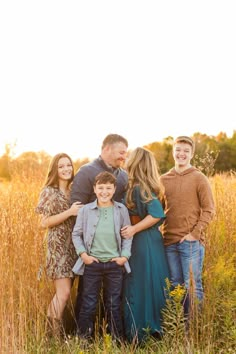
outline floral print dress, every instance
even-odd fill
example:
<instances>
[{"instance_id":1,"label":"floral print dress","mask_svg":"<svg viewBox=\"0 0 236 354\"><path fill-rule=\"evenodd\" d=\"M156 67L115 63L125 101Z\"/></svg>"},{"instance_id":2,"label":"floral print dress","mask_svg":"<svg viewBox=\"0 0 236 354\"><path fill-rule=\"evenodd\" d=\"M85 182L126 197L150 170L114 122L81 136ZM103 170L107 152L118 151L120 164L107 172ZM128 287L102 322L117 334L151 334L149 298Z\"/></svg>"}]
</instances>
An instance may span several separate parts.
<instances>
[{"instance_id":1,"label":"floral print dress","mask_svg":"<svg viewBox=\"0 0 236 354\"><path fill-rule=\"evenodd\" d=\"M72 269L78 257L72 242L72 232L74 224L74 217L70 217L57 226L55 226L47 229L47 245L46 268L46 274L50 279L69 278L75 277ZM38 204L36 208L36 212L45 216L50 216L58 214L70 208L69 201L61 191L57 188L46 186L41 192Z\"/></svg>"}]
</instances>

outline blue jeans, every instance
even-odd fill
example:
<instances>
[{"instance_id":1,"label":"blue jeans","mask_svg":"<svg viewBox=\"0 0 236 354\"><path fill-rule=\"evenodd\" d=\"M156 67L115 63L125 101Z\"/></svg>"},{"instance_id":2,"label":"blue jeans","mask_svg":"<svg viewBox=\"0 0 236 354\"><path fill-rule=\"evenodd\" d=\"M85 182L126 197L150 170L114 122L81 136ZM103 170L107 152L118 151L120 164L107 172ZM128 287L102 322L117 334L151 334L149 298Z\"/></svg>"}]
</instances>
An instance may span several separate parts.
<instances>
[{"instance_id":1,"label":"blue jeans","mask_svg":"<svg viewBox=\"0 0 236 354\"><path fill-rule=\"evenodd\" d=\"M184 301L185 314L189 314L190 308L190 294L189 290L190 286L190 268L192 273L194 284L194 294L201 304L203 297L202 272L204 257L205 249L203 245L198 241L188 241L186 240L181 243L176 243L165 247L166 254L170 272L170 281L173 287L175 287L179 284L185 286L187 290L187 295Z\"/></svg>"},{"instance_id":2,"label":"blue jeans","mask_svg":"<svg viewBox=\"0 0 236 354\"><path fill-rule=\"evenodd\" d=\"M108 325L108 332L115 338L121 338L123 335L123 330L121 312L121 296L123 277L123 267L119 266L116 262L111 262L101 263L93 262L92 264L86 265L83 277L83 283L82 300L79 314L78 323L79 335L87 337L90 337L94 335L94 325L96 313L96 310L102 285L103 285L103 290L105 313Z\"/></svg>"}]
</instances>

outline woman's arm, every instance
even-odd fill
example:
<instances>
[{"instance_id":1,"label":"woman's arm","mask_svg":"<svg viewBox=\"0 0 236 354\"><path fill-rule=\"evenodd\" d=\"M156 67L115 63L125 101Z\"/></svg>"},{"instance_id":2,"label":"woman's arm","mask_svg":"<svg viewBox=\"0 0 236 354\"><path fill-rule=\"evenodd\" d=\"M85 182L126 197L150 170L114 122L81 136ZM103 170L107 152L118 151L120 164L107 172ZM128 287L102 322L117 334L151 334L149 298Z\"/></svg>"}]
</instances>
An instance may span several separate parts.
<instances>
[{"instance_id":1,"label":"woman's arm","mask_svg":"<svg viewBox=\"0 0 236 354\"><path fill-rule=\"evenodd\" d=\"M77 215L80 208L82 206L80 202L74 202L70 208L58 214L49 216L42 216L40 225L41 225L42 228L51 228L58 225L62 223L71 216L75 216Z\"/></svg>"},{"instance_id":2,"label":"woman's arm","mask_svg":"<svg viewBox=\"0 0 236 354\"><path fill-rule=\"evenodd\" d=\"M133 237L135 234L139 232L149 228L157 223L160 219L161 218L155 218L150 215L147 215L144 219L137 223L138 224L125 226L121 229L121 233L122 237L127 238Z\"/></svg>"}]
</instances>

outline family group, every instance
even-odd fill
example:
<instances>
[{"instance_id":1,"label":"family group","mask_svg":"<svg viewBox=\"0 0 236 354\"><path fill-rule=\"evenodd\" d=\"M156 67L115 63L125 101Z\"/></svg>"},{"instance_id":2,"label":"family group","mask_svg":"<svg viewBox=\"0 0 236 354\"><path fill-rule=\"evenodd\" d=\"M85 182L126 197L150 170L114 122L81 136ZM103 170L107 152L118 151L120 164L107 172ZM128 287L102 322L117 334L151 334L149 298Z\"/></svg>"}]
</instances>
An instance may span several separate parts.
<instances>
[{"instance_id":1,"label":"family group","mask_svg":"<svg viewBox=\"0 0 236 354\"><path fill-rule=\"evenodd\" d=\"M209 180L204 174L191 164L195 149L195 141L187 136L179 136L173 142L173 152L174 166L167 173L161 174L154 154L142 146L128 152L128 140L117 134L110 134L103 139L100 156L83 166L75 173L71 157L64 152L52 157L44 185L41 191L36 211L40 216L40 225L47 230L46 275L54 283L55 293L48 307L47 314L47 322L55 335L62 330L64 311L70 297L74 279L78 278L78 291L74 309L75 313L76 335L87 340L93 339L95 334L95 321L99 302L102 306L107 331L115 340L142 343L149 335L161 339L163 334L162 315L168 297L167 280L173 289L180 284L185 290L183 301L183 310L187 322L190 315L192 301L196 301L199 307L204 301L202 278L205 245L204 240L206 228L214 216L214 200ZM190 292L190 277L194 285L194 292Z\"/></svg>"}]
</instances>

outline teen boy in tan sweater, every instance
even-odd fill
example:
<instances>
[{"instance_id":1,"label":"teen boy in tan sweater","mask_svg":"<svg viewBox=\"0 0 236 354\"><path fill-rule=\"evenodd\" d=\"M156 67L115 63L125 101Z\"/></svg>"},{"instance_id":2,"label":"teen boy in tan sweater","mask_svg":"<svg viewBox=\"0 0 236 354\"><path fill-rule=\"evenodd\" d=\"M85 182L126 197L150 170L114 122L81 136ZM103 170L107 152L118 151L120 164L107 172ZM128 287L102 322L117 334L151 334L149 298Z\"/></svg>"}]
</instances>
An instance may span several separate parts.
<instances>
[{"instance_id":1,"label":"teen boy in tan sweater","mask_svg":"<svg viewBox=\"0 0 236 354\"><path fill-rule=\"evenodd\" d=\"M194 142L190 137L184 136L180 136L174 141L173 150L173 154L175 165L170 171L160 177L165 190L165 197L164 205L166 216L162 230L167 258L170 271L171 283L174 287L180 284L185 286L187 290L187 295L184 301L185 314L189 315L190 305L189 291L190 279L190 267L192 270L195 294L201 304L203 297L202 272L205 248L204 245L204 233L214 214L214 202L210 184L206 176L190 164L190 162L194 154Z\"/></svg>"}]
</instances>

